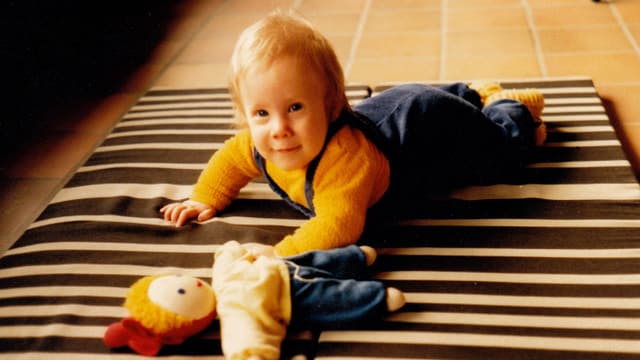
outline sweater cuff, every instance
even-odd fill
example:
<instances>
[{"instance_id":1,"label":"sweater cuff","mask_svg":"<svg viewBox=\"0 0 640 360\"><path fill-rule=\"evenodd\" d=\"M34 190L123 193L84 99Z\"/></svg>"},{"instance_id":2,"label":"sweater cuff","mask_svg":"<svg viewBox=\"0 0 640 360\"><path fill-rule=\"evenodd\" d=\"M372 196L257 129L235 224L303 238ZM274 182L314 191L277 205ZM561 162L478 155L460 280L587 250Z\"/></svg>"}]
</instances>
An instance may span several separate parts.
<instances>
[{"instance_id":1,"label":"sweater cuff","mask_svg":"<svg viewBox=\"0 0 640 360\"><path fill-rule=\"evenodd\" d=\"M218 192L212 192L207 194L203 194L196 189L195 188L189 199L199 202L210 205L214 210L216 214L226 208L233 199L227 196L222 193Z\"/></svg>"}]
</instances>

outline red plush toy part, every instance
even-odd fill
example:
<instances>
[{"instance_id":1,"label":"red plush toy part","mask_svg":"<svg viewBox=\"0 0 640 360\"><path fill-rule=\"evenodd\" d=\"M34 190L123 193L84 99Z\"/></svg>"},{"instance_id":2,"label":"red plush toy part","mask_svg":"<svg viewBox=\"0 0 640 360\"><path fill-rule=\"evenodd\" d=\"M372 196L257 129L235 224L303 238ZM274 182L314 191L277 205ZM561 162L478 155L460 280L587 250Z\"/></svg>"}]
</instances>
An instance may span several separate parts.
<instances>
[{"instance_id":1,"label":"red plush toy part","mask_svg":"<svg viewBox=\"0 0 640 360\"><path fill-rule=\"evenodd\" d=\"M158 336L151 333L138 322L131 318L126 318L118 322L114 323L109 326L106 331L103 338L105 344L111 348L117 348L127 346L139 354L147 356L153 356L157 355L163 345L162 339Z\"/></svg>"},{"instance_id":2,"label":"red plush toy part","mask_svg":"<svg viewBox=\"0 0 640 360\"><path fill-rule=\"evenodd\" d=\"M110 325L105 332L103 338L104 343L110 348L115 348L127 346L139 354L149 356L154 356L158 354L163 346L180 344L186 339L204 330L215 319L215 296L210 286L201 280L187 276L175 275L160 275L140 279L131 287L126 297L125 306L130 311L130 316Z\"/></svg>"}]
</instances>

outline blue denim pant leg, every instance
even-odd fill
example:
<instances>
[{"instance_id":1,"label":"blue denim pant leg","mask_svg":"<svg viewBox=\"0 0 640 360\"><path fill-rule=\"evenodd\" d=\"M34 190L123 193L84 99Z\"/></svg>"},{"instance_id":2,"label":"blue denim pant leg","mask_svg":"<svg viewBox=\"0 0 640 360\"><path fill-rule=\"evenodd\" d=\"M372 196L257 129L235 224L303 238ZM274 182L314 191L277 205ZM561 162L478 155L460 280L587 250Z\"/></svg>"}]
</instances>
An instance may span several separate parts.
<instances>
[{"instance_id":1,"label":"blue denim pant leg","mask_svg":"<svg viewBox=\"0 0 640 360\"><path fill-rule=\"evenodd\" d=\"M311 251L285 258L289 261L306 268L312 268L316 272L322 272L324 277L332 277L344 279L361 277L366 272L367 268L365 255L357 245L348 245L350 246L320 251Z\"/></svg>"},{"instance_id":2,"label":"blue denim pant leg","mask_svg":"<svg viewBox=\"0 0 640 360\"><path fill-rule=\"evenodd\" d=\"M353 245L349 247L318 252L310 252L285 259L289 269L291 282L292 316L291 326L295 327L320 328L335 328L372 319L378 319L386 313L386 288L381 282L357 280L349 277L353 275L360 276L366 267L363 254L357 246Z\"/></svg>"},{"instance_id":3,"label":"blue denim pant leg","mask_svg":"<svg viewBox=\"0 0 640 360\"><path fill-rule=\"evenodd\" d=\"M513 112L489 111L483 113L477 94L463 84L458 83L447 87L439 88L417 84L400 85L359 103L353 109L371 120L394 150L390 157L392 169L392 189L401 193L406 189L413 194L421 187L427 189L449 188L472 183L486 182L488 178L494 178L511 155L514 134L521 134L512 131L511 126L517 127L520 122L501 115L522 116ZM500 113L500 120L495 122L494 113Z\"/></svg>"}]
</instances>

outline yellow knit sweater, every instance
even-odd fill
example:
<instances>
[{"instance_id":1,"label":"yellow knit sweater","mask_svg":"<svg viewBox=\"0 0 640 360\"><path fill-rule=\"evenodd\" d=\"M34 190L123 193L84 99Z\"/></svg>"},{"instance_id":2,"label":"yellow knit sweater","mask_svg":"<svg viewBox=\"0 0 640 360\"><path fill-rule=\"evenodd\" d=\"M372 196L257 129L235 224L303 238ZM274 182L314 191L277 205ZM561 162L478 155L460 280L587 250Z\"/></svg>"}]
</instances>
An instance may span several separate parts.
<instances>
[{"instance_id":1,"label":"yellow knit sweater","mask_svg":"<svg viewBox=\"0 0 640 360\"><path fill-rule=\"evenodd\" d=\"M308 220L292 234L287 236L275 245L279 256L288 256L312 250L336 248L356 243L363 232L367 210L381 198L389 186L390 169L388 160L378 148L360 131L348 126L343 126L331 139L318 165L313 181L314 196L312 200L316 216ZM261 176L261 172L255 163L253 156L253 144L248 130L242 130L235 136L226 141L223 147L213 155L195 185L191 199L211 205L217 213L226 207L238 194L241 188L254 178ZM304 192L306 168L289 171L284 171L266 160L266 168L269 175L293 201L308 207Z\"/></svg>"}]
</instances>

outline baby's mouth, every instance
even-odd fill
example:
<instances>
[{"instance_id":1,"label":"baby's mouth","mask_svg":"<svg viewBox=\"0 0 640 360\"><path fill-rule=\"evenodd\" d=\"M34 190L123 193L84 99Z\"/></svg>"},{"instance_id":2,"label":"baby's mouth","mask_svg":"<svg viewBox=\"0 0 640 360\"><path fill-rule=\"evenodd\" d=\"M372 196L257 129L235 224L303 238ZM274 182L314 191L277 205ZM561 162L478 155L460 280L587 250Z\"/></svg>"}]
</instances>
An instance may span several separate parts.
<instances>
[{"instance_id":1,"label":"baby's mouth","mask_svg":"<svg viewBox=\"0 0 640 360\"><path fill-rule=\"evenodd\" d=\"M287 147L273 149L277 152L280 153L289 153L297 150L301 147L299 145L297 146Z\"/></svg>"}]
</instances>

